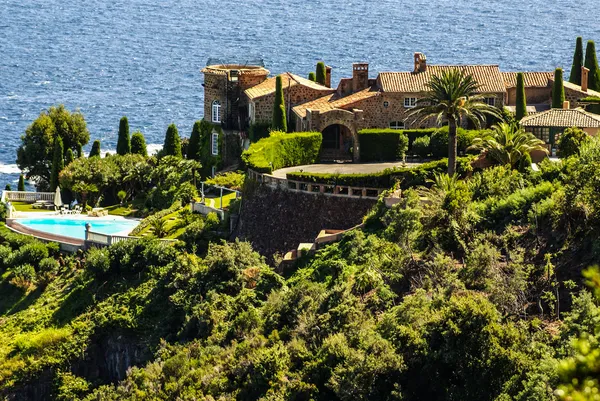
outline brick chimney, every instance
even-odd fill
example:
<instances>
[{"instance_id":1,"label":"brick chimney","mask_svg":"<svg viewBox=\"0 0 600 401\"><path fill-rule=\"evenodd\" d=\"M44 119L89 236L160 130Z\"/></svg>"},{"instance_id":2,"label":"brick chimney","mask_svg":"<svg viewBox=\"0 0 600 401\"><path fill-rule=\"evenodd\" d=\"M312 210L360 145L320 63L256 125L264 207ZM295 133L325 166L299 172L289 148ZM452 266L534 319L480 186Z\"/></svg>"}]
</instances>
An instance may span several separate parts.
<instances>
[{"instance_id":1,"label":"brick chimney","mask_svg":"<svg viewBox=\"0 0 600 401\"><path fill-rule=\"evenodd\" d=\"M330 66L326 66L326 73L325 86L329 88L331 88L331 77L332 67Z\"/></svg>"},{"instance_id":2,"label":"brick chimney","mask_svg":"<svg viewBox=\"0 0 600 401\"><path fill-rule=\"evenodd\" d=\"M587 92L588 90L588 85L589 69L583 66L581 68L581 89L583 92Z\"/></svg>"},{"instance_id":3,"label":"brick chimney","mask_svg":"<svg viewBox=\"0 0 600 401\"><path fill-rule=\"evenodd\" d=\"M414 53L414 72L417 73L421 72L425 72L427 69L426 57L425 54L419 52L415 52L417 53Z\"/></svg>"},{"instance_id":4,"label":"brick chimney","mask_svg":"<svg viewBox=\"0 0 600 401\"><path fill-rule=\"evenodd\" d=\"M368 71L369 67L368 63L353 63L353 79L352 84L353 92L357 92L364 89L368 88Z\"/></svg>"},{"instance_id":5,"label":"brick chimney","mask_svg":"<svg viewBox=\"0 0 600 401\"><path fill-rule=\"evenodd\" d=\"M566 110L570 109L570 102L566 100L563 103L563 109Z\"/></svg>"}]
</instances>

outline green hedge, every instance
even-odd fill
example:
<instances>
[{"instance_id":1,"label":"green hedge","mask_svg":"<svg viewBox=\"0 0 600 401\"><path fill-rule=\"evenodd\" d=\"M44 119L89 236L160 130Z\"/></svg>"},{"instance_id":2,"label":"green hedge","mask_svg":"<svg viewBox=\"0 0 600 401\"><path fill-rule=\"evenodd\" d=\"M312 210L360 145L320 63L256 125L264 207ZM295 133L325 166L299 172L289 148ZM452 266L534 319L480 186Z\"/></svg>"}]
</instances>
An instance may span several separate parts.
<instances>
[{"instance_id":1,"label":"green hedge","mask_svg":"<svg viewBox=\"0 0 600 401\"><path fill-rule=\"evenodd\" d=\"M403 158L408 148L408 140L407 136L403 134L401 130L389 129L367 129L359 131L360 158L362 162L389 161L399 160Z\"/></svg>"},{"instance_id":2,"label":"green hedge","mask_svg":"<svg viewBox=\"0 0 600 401\"><path fill-rule=\"evenodd\" d=\"M255 171L263 173L270 173L274 170L281 168L315 163L318 159L322 140L322 135L318 132L304 132L292 133L272 132L269 137L261 139L257 142L251 145L249 149L242 154L242 158L247 167Z\"/></svg>"},{"instance_id":3,"label":"green hedge","mask_svg":"<svg viewBox=\"0 0 600 401\"><path fill-rule=\"evenodd\" d=\"M443 159L426 163L414 168L403 167L385 170L377 173L365 174L332 174L324 173L292 172L287 174L287 179L291 180L331 185L382 188L391 188L396 181L400 181L403 189L421 185L427 185L427 179L432 178L434 173L442 173L447 171L447 159ZM469 157L465 157L457 159L457 170L459 174L464 175L471 170L470 164L473 159Z\"/></svg>"}]
</instances>

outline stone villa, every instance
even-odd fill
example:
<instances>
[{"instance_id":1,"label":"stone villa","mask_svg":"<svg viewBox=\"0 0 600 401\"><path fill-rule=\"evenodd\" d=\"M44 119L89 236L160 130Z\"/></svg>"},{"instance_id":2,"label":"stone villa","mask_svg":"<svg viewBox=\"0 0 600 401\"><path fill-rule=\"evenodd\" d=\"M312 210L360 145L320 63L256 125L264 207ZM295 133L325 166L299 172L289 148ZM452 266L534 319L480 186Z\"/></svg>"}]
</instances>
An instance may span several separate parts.
<instances>
[{"instance_id":1,"label":"stone villa","mask_svg":"<svg viewBox=\"0 0 600 401\"><path fill-rule=\"evenodd\" d=\"M501 72L499 65L429 65L423 53L414 53L414 70L399 72L380 72L376 78L369 78L369 65L365 63L354 63L352 78L342 78L336 89L331 87L331 67L326 67L326 84L322 85L288 72L281 74L290 129L297 131L318 131L323 133L323 159L346 158L352 146L354 159L359 160L358 131L364 128L383 128L402 129L428 127L428 122L416 124L407 118L410 111L427 92L426 84L433 75L452 68L458 68L473 76L480 85L480 91L488 104L513 109L516 103L516 72ZM223 64L225 65L210 65L203 69L205 94L204 109L206 118L230 132L244 132L251 123L270 123L275 95L275 77L269 77L269 71L261 66ZM533 115L550 110L554 72L525 72L525 88L529 113ZM581 98L600 94L587 88L565 82L565 93L569 108L579 108ZM552 146L558 135L545 135L544 127L536 126L532 131ZM594 127L593 116L586 119L580 118L581 112L572 112L567 114L574 117L573 126L578 121L585 121ZM565 124L564 117L560 124Z\"/></svg>"}]
</instances>

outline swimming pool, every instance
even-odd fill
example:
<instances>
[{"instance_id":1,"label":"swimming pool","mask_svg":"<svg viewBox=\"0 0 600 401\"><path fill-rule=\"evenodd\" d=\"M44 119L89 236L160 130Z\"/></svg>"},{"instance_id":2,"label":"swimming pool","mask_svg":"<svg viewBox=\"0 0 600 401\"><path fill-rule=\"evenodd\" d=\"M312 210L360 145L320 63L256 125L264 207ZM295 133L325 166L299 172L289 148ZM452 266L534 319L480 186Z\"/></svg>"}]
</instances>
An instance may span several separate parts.
<instances>
[{"instance_id":1,"label":"swimming pool","mask_svg":"<svg viewBox=\"0 0 600 401\"><path fill-rule=\"evenodd\" d=\"M60 217L48 217L16 219L16 222L28 228L39 231L57 235L80 239L85 239L86 224L90 222L92 231L104 234L113 234L126 235L138 225L140 221L123 219L112 218L102 219L83 216L78 218Z\"/></svg>"}]
</instances>

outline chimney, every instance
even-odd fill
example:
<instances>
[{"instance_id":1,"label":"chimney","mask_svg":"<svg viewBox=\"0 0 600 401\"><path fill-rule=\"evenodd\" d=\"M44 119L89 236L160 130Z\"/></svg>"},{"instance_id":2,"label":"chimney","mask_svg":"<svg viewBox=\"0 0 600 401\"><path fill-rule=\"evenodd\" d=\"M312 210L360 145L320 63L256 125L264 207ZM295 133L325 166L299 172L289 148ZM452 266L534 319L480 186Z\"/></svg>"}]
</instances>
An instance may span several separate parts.
<instances>
[{"instance_id":1,"label":"chimney","mask_svg":"<svg viewBox=\"0 0 600 401\"><path fill-rule=\"evenodd\" d=\"M588 85L589 69L583 66L581 68L581 89L583 92L587 92L588 90Z\"/></svg>"},{"instance_id":2,"label":"chimney","mask_svg":"<svg viewBox=\"0 0 600 401\"><path fill-rule=\"evenodd\" d=\"M353 63L353 83L352 87L354 93L364 89L368 88L368 63Z\"/></svg>"},{"instance_id":3,"label":"chimney","mask_svg":"<svg viewBox=\"0 0 600 401\"><path fill-rule=\"evenodd\" d=\"M417 52L415 53L414 54L414 73L425 72L427 69L426 57L423 53Z\"/></svg>"},{"instance_id":4,"label":"chimney","mask_svg":"<svg viewBox=\"0 0 600 401\"><path fill-rule=\"evenodd\" d=\"M570 109L570 102L568 101L564 101L563 104L563 109L566 110Z\"/></svg>"},{"instance_id":5,"label":"chimney","mask_svg":"<svg viewBox=\"0 0 600 401\"><path fill-rule=\"evenodd\" d=\"M326 66L326 75L325 86L329 88L331 88L331 77L332 67L330 66Z\"/></svg>"}]
</instances>

